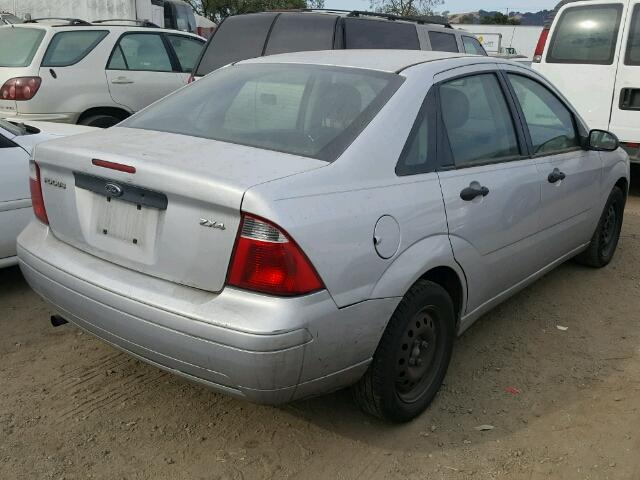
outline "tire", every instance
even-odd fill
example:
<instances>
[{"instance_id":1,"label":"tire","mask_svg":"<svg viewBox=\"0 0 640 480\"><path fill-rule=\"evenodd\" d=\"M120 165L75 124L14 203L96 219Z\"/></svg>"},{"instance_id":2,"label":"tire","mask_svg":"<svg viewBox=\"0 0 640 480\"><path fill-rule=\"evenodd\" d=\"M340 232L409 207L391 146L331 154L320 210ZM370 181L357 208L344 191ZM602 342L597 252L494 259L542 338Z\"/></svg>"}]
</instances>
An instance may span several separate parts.
<instances>
[{"instance_id":1,"label":"tire","mask_svg":"<svg viewBox=\"0 0 640 480\"><path fill-rule=\"evenodd\" d=\"M104 114L99 114L95 115L91 115L81 119L77 124L88 126L102 128L108 128L117 124L117 123L121 123L122 119L112 115Z\"/></svg>"},{"instance_id":2,"label":"tire","mask_svg":"<svg viewBox=\"0 0 640 480\"><path fill-rule=\"evenodd\" d=\"M613 189L608 199L588 249L578 255L575 259L579 263L596 268L602 268L609 264L615 253L619 241L623 218L626 199L624 194L620 188L616 186Z\"/></svg>"},{"instance_id":3,"label":"tire","mask_svg":"<svg viewBox=\"0 0 640 480\"><path fill-rule=\"evenodd\" d=\"M370 366L364 376L352 389L354 400L364 411L385 420L396 422L407 422L419 415L430 405L441 386L449 366L455 335L455 316L453 302L444 288L430 281L420 280L407 293L395 311L381 339Z\"/></svg>"}]
</instances>

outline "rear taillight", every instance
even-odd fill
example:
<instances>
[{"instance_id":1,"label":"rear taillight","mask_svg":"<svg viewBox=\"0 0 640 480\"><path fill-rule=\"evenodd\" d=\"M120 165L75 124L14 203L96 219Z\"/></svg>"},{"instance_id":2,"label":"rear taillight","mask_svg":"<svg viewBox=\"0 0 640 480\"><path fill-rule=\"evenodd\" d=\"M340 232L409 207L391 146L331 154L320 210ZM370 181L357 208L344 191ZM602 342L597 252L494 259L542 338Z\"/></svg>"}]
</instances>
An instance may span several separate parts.
<instances>
[{"instance_id":1,"label":"rear taillight","mask_svg":"<svg viewBox=\"0 0 640 480\"><path fill-rule=\"evenodd\" d=\"M0 89L0 99L5 100L23 101L32 99L37 92L41 84L41 77L18 77L7 80Z\"/></svg>"},{"instance_id":2,"label":"rear taillight","mask_svg":"<svg viewBox=\"0 0 640 480\"><path fill-rule=\"evenodd\" d=\"M324 285L312 264L297 244L283 231L275 225L263 219L246 214L243 214L240 230L233 253L227 280L227 285L258 292L281 296L293 296L306 294L323 289Z\"/></svg>"},{"instance_id":3,"label":"rear taillight","mask_svg":"<svg viewBox=\"0 0 640 480\"><path fill-rule=\"evenodd\" d=\"M41 183L40 170L36 162L30 160L30 174L29 181L33 210L36 217L44 224L48 225L49 223L44 203Z\"/></svg>"},{"instance_id":4,"label":"rear taillight","mask_svg":"<svg viewBox=\"0 0 640 480\"><path fill-rule=\"evenodd\" d=\"M533 60L534 63L541 63L543 55L550 31L550 28L546 27L542 30L535 49Z\"/></svg>"},{"instance_id":5,"label":"rear taillight","mask_svg":"<svg viewBox=\"0 0 640 480\"><path fill-rule=\"evenodd\" d=\"M188 78L187 84L190 84L194 82L195 80L194 75L192 74L190 74Z\"/></svg>"}]
</instances>

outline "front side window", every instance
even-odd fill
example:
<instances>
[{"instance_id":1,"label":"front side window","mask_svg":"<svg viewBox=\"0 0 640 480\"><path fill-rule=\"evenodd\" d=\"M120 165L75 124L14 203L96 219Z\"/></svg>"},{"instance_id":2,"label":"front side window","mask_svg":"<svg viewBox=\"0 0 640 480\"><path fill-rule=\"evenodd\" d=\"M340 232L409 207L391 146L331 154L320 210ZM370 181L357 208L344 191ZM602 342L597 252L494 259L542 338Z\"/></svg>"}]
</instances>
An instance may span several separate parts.
<instances>
[{"instance_id":1,"label":"front side window","mask_svg":"<svg viewBox=\"0 0 640 480\"><path fill-rule=\"evenodd\" d=\"M40 45L45 34L45 29L29 28L7 28L0 28L0 67L25 67L30 65Z\"/></svg>"},{"instance_id":2,"label":"front side window","mask_svg":"<svg viewBox=\"0 0 640 480\"><path fill-rule=\"evenodd\" d=\"M122 37L115 48L107 69L118 70L169 72L173 71L172 65L170 59L160 35L156 34L143 34L127 34Z\"/></svg>"},{"instance_id":3,"label":"front side window","mask_svg":"<svg viewBox=\"0 0 640 480\"><path fill-rule=\"evenodd\" d=\"M560 152L579 147L579 140L575 127L573 115L553 93L541 84L527 77L513 74L508 74L509 78L514 89L518 100L523 111L533 146L535 155L547 155Z\"/></svg>"},{"instance_id":4,"label":"front side window","mask_svg":"<svg viewBox=\"0 0 640 480\"><path fill-rule=\"evenodd\" d=\"M429 35L432 51L460 52L459 51L455 34L441 33L443 32L430 31Z\"/></svg>"},{"instance_id":5,"label":"front side window","mask_svg":"<svg viewBox=\"0 0 640 480\"><path fill-rule=\"evenodd\" d=\"M455 166L467 166L475 164L504 161L519 156L520 152L516 132L511 114L498 80L496 76L490 73L466 77L443 83L440 87L440 101L442 112L442 118L448 137Z\"/></svg>"},{"instance_id":6,"label":"front side window","mask_svg":"<svg viewBox=\"0 0 640 480\"><path fill-rule=\"evenodd\" d=\"M256 57L262 56L266 40L277 13L260 13L256 14L241 15L229 17L223 21L208 44L197 69L196 75L205 75L228 64Z\"/></svg>"},{"instance_id":7,"label":"front side window","mask_svg":"<svg viewBox=\"0 0 640 480\"><path fill-rule=\"evenodd\" d=\"M260 148L330 161L334 161L358 135L378 112L403 81L398 75L374 71L303 65L263 65L247 64L222 69L161 101L127 120L121 126L181 134Z\"/></svg>"},{"instance_id":8,"label":"front side window","mask_svg":"<svg viewBox=\"0 0 640 480\"><path fill-rule=\"evenodd\" d=\"M395 22L387 21L352 18L346 18L344 21L346 45L346 49L394 49L419 50L420 46L416 26L410 23Z\"/></svg>"},{"instance_id":9,"label":"front side window","mask_svg":"<svg viewBox=\"0 0 640 480\"><path fill-rule=\"evenodd\" d=\"M631 24L626 53L625 64L630 65L640 66L640 4L635 6Z\"/></svg>"},{"instance_id":10,"label":"front side window","mask_svg":"<svg viewBox=\"0 0 640 480\"><path fill-rule=\"evenodd\" d=\"M42 62L42 67L61 67L74 65L84 58L108 35L108 31L96 31L83 30L79 31L68 31L57 33L53 36Z\"/></svg>"},{"instance_id":11,"label":"front side window","mask_svg":"<svg viewBox=\"0 0 640 480\"><path fill-rule=\"evenodd\" d=\"M559 19L550 43L549 52L547 58L547 63L596 64L609 65L613 63L623 7L618 4L609 4L605 5L599 5L569 8L563 12Z\"/></svg>"},{"instance_id":12,"label":"front side window","mask_svg":"<svg viewBox=\"0 0 640 480\"><path fill-rule=\"evenodd\" d=\"M267 46L265 50L265 55L269 55L301 51L331 50L333 47L337 16L329 15L322 15L311 13L283 13L277 19L270 34Z\"/></svg>"},{"instance_id":13,"label":"front side window","mask_svg":"<svg viewBox=\"0 0 640 480\"><path fill-rule=\"evenodd\" d=\"M181 68L183 72L191 72L193 69L203 46L203 42L193 38L177 35L168 35L167 37L178 58Z\"/></svg>"},{"instance_id":14,"label":"front side window","mask_svg":"<svg viewBox=\"0 0 640 480\"><path fill-rule=\"evenodd\" d=\"M465 53L469 54L487 56L487 54L484 48L477 39L466 36L462 36Z\"/></svg>"}]
</instances>

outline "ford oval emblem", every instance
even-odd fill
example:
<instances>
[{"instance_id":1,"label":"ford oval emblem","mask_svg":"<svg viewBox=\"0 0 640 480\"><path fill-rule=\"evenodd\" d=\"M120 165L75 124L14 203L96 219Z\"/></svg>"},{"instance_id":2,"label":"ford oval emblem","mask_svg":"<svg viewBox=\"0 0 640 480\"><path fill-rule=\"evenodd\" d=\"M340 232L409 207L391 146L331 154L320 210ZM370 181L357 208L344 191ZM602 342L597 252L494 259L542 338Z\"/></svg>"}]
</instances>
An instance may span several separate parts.
<instances>
[{"instance_id":1,"label":"ford oval emblem","mask_svg":"<svg viewBox=\"0 0 640 480\"><path fill-rule=\"evenodd\" d=\"M118 197L122 196L124 192L122 188L118 185L114 183L107 183L104 188L108 195L114 197Z\"/></svg>"}]
</instances>

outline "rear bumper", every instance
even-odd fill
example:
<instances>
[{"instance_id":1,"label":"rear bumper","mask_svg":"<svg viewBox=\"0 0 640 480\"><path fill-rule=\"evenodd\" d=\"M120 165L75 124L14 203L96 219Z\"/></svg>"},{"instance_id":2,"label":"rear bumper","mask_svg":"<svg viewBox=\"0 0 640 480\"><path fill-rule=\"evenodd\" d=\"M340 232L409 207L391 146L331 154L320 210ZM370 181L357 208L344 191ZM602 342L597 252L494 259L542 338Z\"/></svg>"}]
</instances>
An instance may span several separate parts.
<instances>
[{"instance_id":1,"label":"rear bumper","mask_svg":"<svg viewBox=\"0 0 640 480\"><path fill-rule=\"evenodd\" d=\"M636 146L632 146L628 144L623 143L622 148L626 151L629 156L629 159L631 163L640 163L640 147Z\"/></svg>"},{"instance_id":2,"label":"rear bumper","mask_svg":"<svg viewBox=\"0 0 640 480\"><path fill-rule=\"evenodd\" d=\"M219 391L260 403L277 404L338 389L355 382L366 370L381 335L399 299L373 300L339 310L326 291L303 297L287 299L270 297L228 288L216 294L181 286L132 271L94 257L57 240L46 226L34 220L18 238L18 253L21 269L32 288L54 306L63 317L117 347L161 368L202 383Z\"/></svg>"}]
</instances>

